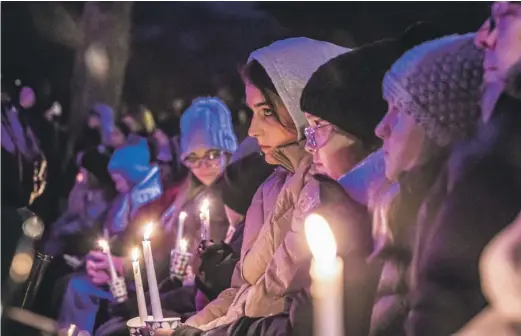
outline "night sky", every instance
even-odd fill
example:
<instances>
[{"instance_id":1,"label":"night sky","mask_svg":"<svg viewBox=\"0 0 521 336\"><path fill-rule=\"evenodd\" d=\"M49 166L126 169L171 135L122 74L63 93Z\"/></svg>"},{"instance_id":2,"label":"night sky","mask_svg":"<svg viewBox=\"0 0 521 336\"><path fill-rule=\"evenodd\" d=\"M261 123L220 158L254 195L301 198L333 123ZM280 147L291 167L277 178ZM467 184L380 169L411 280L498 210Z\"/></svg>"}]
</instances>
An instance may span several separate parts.
<instances>
[{"instance_id":1,"label":"night sky","mask_svg":"<svg viewBox=\"0 0 521 336\"><path fill-rule=\"evenodd\" d=\"M385 37L397 36L410 24L420 20L427 20L450 32L462 32L475 31L487 16L490 3L482 2L382 2L247 2L141 2L134 5L132 36L132 52L128 66L124 96L125 102L132 104L145 104L154 109L166 109L176 97L190 98L200 94L215 94L219 87L228 86L238 95L242 94L237 68L246 60L249 52L282 37L301 35L327 40L348 46L358 45ZM43 13L45 4L24 2L14 3L2 2L1 6L2 18L1 40L2 54L1 60L2 80L14 81L18 77L52 99L61 100L66 108L68 102L70 79L73 63L73 51L65 46L51 42L36 29L30 8ZM73 17L81 13L82 3L62 3Z\"/></svg>"}]
</instances>

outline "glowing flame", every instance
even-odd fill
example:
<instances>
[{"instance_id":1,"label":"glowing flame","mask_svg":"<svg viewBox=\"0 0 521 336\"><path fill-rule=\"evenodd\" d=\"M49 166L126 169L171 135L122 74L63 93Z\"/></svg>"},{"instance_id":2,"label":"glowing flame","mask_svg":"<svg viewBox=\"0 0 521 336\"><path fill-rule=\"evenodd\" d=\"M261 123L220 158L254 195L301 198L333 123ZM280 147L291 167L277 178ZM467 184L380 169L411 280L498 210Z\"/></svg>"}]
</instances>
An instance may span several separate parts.
<instances>
[{"instance_id":1,"label":"glowing flame","mask_svg":"<svg viewBox=\"0 0 521 336\"><path fill-rule=\"evenodd\" d=\"M179 250L182 252L186 252L188 248L188 240L186 239L182 239L179 244Z\"/></svg>"},{"instance_id":2,"label":"glowing flame","mask_svg":"<svg viewBox=\"0 0 521 336\"><path fill-rule=\"evenodd\" d=\"M133 248L131 254L133 262L134 261L138 261L139 259L139 250L136 246L136 248Z\"/></svg>"},{"instance_id":3,"label":"glowing flame","mask_svg":"<svg viewBox=\"0 0 521 336\"><path fill-rule=\"evenodd\" d=\"M144 231L144 238L145 240L149 240L152 232L153 230L153 223L151 222L147 224L146 225Z\"/></svg>"},{"instance_id":4,"label":"glowing flame","mask_svg":"<svg viewBox=\"0 0 521 336\"><path fill-rule=\"evenodd\" d=\"M82 174L81 172L77 174L76 179L77 183L82 183L84 181L84 177L83 172Z\"/></svg>"},{"instance_id":5,"label":"glowing flame","mask_svg":"<svg viewBox=\"0 0 521 336\"><path fill-rule=\"evenodd\" d=\"M107 252L109 248L108 242L106 240L102 239L101 238L98 242L98 244L103 250L103 252Z\"/></svg>"},{"instance_id":6,"label":"glowing flame","mask_svg":"<svg viewBox=\"0 0 521 336\"><path fill-rule=\"evenodd\" d=\"M334 235L327 221L321 216L316 214L312 214L306 218L305 225L305 230L306 238L312 254L318 265L333 265L336 258L337 247Z\"/></svg>"},{"instance_id":7,"label":"glowing flame","mask_svg":"<svg viewBox=\"0 0 521 336\"><path fill-rule=\"evenodd\" d=\"M179 219L182 221L184 221L187 216L187 213L183 211L182 211L179 216Z\"/></svg>"}]
</instances>

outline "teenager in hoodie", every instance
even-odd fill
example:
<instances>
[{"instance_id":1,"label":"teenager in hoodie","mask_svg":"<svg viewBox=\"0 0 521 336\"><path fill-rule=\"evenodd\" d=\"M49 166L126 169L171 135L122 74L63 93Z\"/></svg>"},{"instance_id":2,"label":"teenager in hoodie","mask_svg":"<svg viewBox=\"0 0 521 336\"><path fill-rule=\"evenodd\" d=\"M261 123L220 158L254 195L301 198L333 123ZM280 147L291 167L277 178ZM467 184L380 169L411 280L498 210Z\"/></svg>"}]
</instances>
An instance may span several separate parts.
<instances>
[{"instance_id":1,"label":"teenager in hoodie","mask_svg":"<svg viewBox=\"0 0 521 336\"><path fill-rule=\"evenodd\" d=\"M283 312L285 296L301 289L309 287L310 280L306 270L309 266L310 254L303 232L303 223L308 213L326 205L330 210L325 212L331 223L339 222L327 214L352 217L365 216L365 211L349 199L340 186L333 181L315 178L312 173L312 157L305 151L304 128L308 125L298 103L303 89L313 72L326 61L347 51L347 49L325 42L302 38L289 38L258 50L251 55L244 72L247 103L254 112L249 134L257 139L267 162L279 166L258 190L247 214L240 262L235 270L231 288L225 291L202 311L187 321L188 325L207 330L228 324L245 315L256 317ZM351 246L352 256L367 254L371 249L369 223L362 228L351 227L351 222L343 226L352 232L349 241L343 242Z\"/></svg>"}]
</instances>

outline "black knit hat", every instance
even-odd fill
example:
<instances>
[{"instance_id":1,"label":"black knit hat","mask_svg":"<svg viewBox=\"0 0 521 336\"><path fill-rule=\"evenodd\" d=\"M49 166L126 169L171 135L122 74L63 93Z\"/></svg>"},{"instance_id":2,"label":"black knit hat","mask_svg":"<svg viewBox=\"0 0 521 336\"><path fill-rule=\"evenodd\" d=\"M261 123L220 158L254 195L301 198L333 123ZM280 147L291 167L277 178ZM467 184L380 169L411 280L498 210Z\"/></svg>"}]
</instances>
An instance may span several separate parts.
<instances>
[{"instance_id":1,"label":"black knit hat","mask_svg":"<svg viewBox=\"0 0 521 336\"><path fill-rule=\"evenodd\" d=\"M88 150L82 155L81 160L81 167L85 169L96 177L100 183L102 185L106 183L112 183L111 177L108 171L108 166L110 158L109 156L100 152L95 148L93 148Z\"/></svg>"},{"instance_id":2,"label":"black knit hat","mask_svg":"<svg viewBox=\"0 0 521 336\"><path fill-rule=\"evenodd\" d=\"M403 36L398 39L386 39L362 46L332 59L320 67L312 76L303 91L300 102L302 111L312 114L332 123L344 131L357 137L369 148L376 147L380 142L373 131L386 112L387 106L382 94L382 81L386 72L391 66L404 52L418 44L443 35L425 23L419 23L407 29Z\"/></svg>"},{"instance_id":3,"label":"black knit hat","mask_svg":"<svg viewBox=\"0 0 521 336\"><path fill-rule=\"evenodd\" d=\"M245 215L257 190L260 186L274 170L275 166L268 164L260 153L256 152L234 162L229 165L221 177L214 183L213 188L220 193L224 204L233 210L240 214Z\"/></svg>"}]
</instances>

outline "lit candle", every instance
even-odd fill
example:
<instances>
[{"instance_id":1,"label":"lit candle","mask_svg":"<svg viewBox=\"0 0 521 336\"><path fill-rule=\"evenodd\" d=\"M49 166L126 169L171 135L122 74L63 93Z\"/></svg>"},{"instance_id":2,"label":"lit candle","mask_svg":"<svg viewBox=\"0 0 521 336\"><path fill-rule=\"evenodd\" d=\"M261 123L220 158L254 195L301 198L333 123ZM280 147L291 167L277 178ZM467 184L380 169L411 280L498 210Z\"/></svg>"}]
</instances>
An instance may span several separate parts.
<instances>
[{"instance_id":1,"label":"lit candle","mask_svg":"<svg viewBox=\"0 0 521 336\"><path fill-rule=\"evenodd\" d=\"M184 223L187 216L187 213L183 211L183 212L180 213L179 217L177 233L176 246L179 249L183 234L184 227Z\"/></svg>"},{"instance_id":2,"label":"lit candle","mask_svg":"<svg viewBox=\"0 0 521 336\"><path fill-rule=\"evenodd\" d=\"M313 255L313 259L311 263L310 275L312 280L311 293L313 297L314 317L314 336L320 336L324 335L333 336L341 336L344 334L343 329L343 262L337 255L337 250L335 238L326 220L321 216L316 214L312 214L305 220L305 232L309 247Z\"/></svg>"},{"instance_id":3,"label":"lit candle","mask_svg":"<svg viewBox=\"0 0 521 336\"><path fill-rule=\"evenodd\" d=\"M148 314L147 310L144 290L142 280L139 261L139 252L138 248L134 248L132 252L132 259L133 271L135 283L137 298L139 316L141 320L141 324L145 326L145 321L147 320Z\"/></svg>"},{"instance_id":4,"label":"lit candle","mask_svg":"<svg viewBox=\"0 0 521 336\"><path fill-rule=\"evenodd\" d=\"M103 249L103 252L107 254L108 259L110 276L113 281L117 278L117 274L113 261L110 249L110 247L107 241L101 238L98 242L99 246Z\"/></svg>"},{"instance_id":5,"label":"lit candle","mask_svg":"<svg viewBox=\"0 0 521 336\"><path fill-rule=\"evenodd\" d=\"M181 239L181 240L178 246L178 251L182 253L186 253L188 248L188 240L186 239Z\"/></svg>"},{"instance_id":6,"label":"lit candle","mask_svg":"<svg viewBox=\"0 0 521 336\"><path fill-rule=\"evenodd\" d=\"M201 240L209 240L210 218L210 204L208 199L205 199L202 203L200 211L201 227Z\"/></svg>"},{"instance_id":7,"label":"lit candle","mask_svg":"<svg viewBox=\"0 0 521 336\"><path fill-rule=\"evenodd\" d=\"M143 243L143 251L147 274L148 285L151 302L152 310L152 314L155 321L161 320L163 318L161 304L159 294L158 285L155 272L154 264L151 247L150 238L151 233L154 225L150 223L145 226L144 238Z\"/></svg>"}]
</instances>

